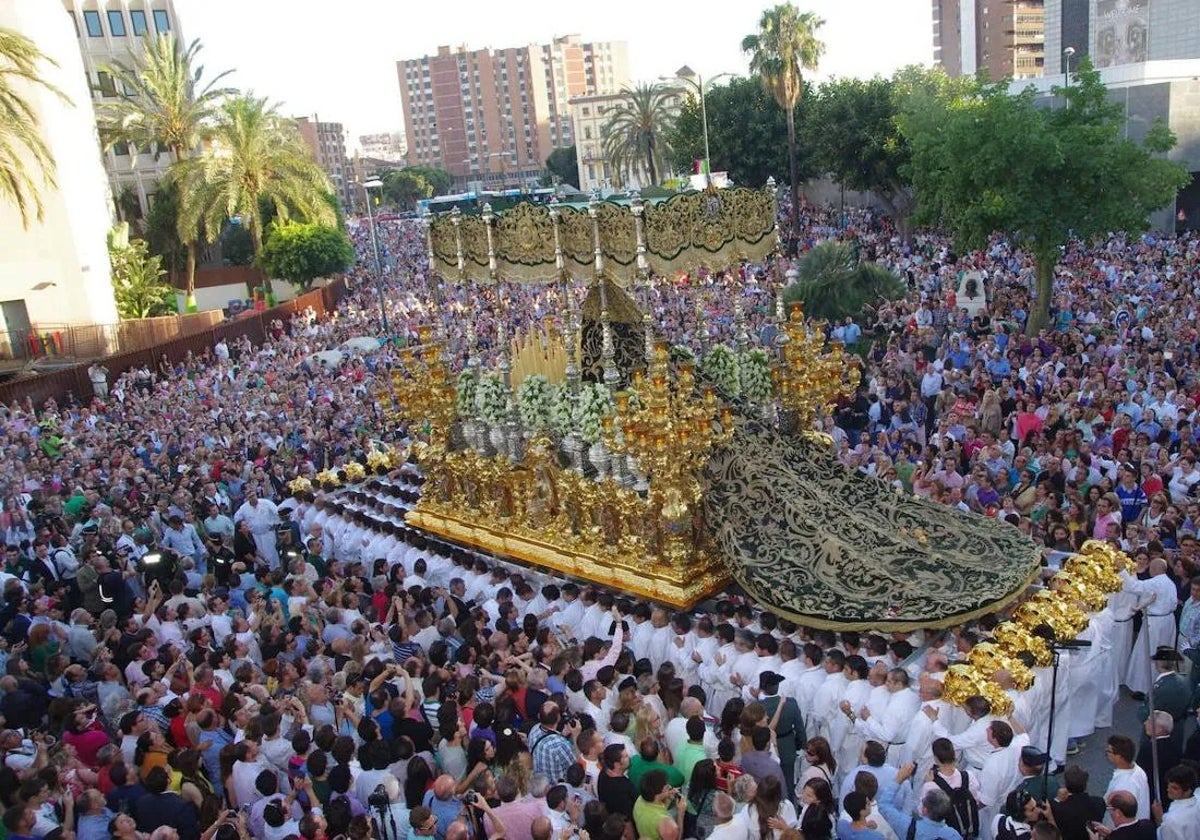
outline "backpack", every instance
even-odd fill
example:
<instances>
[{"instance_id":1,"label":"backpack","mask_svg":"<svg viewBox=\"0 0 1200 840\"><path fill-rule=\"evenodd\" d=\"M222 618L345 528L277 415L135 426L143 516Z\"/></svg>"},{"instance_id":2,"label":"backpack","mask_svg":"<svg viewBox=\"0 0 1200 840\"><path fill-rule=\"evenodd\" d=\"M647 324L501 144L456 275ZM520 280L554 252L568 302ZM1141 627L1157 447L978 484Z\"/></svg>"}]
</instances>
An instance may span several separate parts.
<instances>
[{"instance_id":1,"label":"backpack","mask_svg":"<svg viewBox=\"0 0 1200 840\"><path fill-rule=\"evenodd\" d=\"M956 789L951 787L941 775L935 772L932 777L934 782L951 800L951 810L946 819L947 825L957 830L965 840L973 840L980 836L979 807L969 789L969 776L967 771L961 771L961 785Z\"/></svg>"}]
</instances>

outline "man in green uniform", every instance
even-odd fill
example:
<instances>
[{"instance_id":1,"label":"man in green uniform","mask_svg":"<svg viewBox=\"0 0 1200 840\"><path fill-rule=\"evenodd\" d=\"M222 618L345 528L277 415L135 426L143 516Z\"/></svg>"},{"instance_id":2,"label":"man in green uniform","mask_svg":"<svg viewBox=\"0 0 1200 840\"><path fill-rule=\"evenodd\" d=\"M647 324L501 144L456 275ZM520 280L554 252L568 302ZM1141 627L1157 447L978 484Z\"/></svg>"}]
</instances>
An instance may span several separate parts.
<instances>
[{"instance_id":1,"label":"man in green uniform","mask_svg":"<svg viewBox=\"0 0 1200 840\"><path fill-rule=\"evenodd\" d=\"M808 742L801 714L796 700L791 697L779 697L778 690L785 677L773 671L764 671L759 676L759 701L764 707L768 721L774 720L778 709L778 718L775 725L776 741L781 767L785 780L785 792L790 800L795 796L795 764L799 746Z\"/></svg>"}]
</instances>

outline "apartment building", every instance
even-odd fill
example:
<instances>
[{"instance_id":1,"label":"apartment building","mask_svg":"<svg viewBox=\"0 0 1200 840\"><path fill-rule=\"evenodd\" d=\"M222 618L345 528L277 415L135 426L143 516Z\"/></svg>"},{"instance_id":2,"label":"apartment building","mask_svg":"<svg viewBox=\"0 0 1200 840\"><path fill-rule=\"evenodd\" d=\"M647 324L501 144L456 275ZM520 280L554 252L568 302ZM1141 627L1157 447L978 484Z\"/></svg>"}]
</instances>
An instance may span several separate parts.
<instances>
[{"instance_id":1,"label":"apartment building","mask_svg":"<svg viewBox=\"0 0 1200 840\"><path fill-rule=\"evenodd\" d=\"M319 166L329 177L343 207L348 209L354 206L357 198L351 164L347 157L344 127L342 123L320 121L317 115L295 118L295 122L302 138L311 150Z\"/></svg>"},{"instance_id":2,"label":"apartment building","mask_svg":"<svg viewBox=\"0 0 1200 840\"><path fill-rule=\"evenodd\" d=\"M953 76L972 75L983 69L993 81L1005 78L1027 79L1043 76L1046 59L1045 44L1045 0L932 0L934 60Z\"/></svg>"}]
</instances>

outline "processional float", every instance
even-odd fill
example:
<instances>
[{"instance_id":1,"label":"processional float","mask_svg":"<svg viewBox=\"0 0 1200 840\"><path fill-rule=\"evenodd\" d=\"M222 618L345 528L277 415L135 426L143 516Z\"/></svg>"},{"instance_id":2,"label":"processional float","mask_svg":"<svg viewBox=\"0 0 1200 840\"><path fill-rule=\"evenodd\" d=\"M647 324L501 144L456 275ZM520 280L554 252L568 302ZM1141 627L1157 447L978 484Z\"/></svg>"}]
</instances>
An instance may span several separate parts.
<instances>
[{"instance_id":1,"label":"processional float","mask_svg":"<svg viewBox=\"0 0 1200 840\"><path fill-rule=\"evenodd\" d=\"M444 540L677 607L689 607L736 584L766 608L809 626L848 629L904 630L944 627L1005 608L1016 613L947 683L947 693L985 693L1005 702L989 676L1001 667L1026 680L1016 653L1042 650L1033 632L1073 638L1114 585L1127 558L1093 543L1046 587L1017 607L1041 571L1040 552L1017 528L906 494L838 463L827 436L814 431L821 417L860 383L859 366L796 307L784 307L780 274L766 278L775 316L769 345L747 331L740 288L733 297L733 346L711 342L697 352L668 344L648 305L638 310L638 295L664 292L703 266L734 284L757 282L743 263L763 263L775 252L777 237L774 183L764 189L706 190L650 202L634 192L624 199L543 205L523 202L502 213L448 213L431 219L428 230L432 323L422 329L420 345L406 349L378 398L392 422L407 422L426 482L407 523ZM441 282L469 284L496 302L501 314L517 283L552 287L565 316L563 328L525 337L509 337L505 316L495 318L496 365L487 370L469 312L465 352L452 352L444 323ZM707 336L704 311L697 308L701 344ZM452 370L451 359L466 356L462 370Z\"/></svg>"}]
</instances>

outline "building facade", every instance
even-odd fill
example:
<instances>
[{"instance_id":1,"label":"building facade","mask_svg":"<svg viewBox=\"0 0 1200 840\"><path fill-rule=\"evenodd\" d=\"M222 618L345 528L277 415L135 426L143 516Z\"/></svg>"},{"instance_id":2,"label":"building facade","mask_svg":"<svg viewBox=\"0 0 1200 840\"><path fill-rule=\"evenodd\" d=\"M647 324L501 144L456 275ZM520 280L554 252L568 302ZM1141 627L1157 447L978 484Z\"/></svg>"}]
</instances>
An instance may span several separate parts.
<instances>
[{"instance_id":1,"label":"building facade","mask_svg":"<svg viewBox=\"0 0 1200 840\"><path fill-rule=\"evenodd\" d=\"M365 158L396 163L401 163L405 161L407 147L405 135L401 132L394 133L380 133L358 136L359 154Z\"/></svg>"},{"instance_id":2,"label":"building facade","mask_svg":"<svg viewBox=\"0 0 1200 840\"><path fill-rule=\"evenodd\" d=\"M1147 62L1200 59L1200 3L1195 0L1046 0L1046 75L1062 75L1068 61L1073 69L1085 55L1100 69ZM1074 51L1068 56L1063 56L1068 47Z\"/></svg>"},{"instance_id":3,"label":"building facade","mask_svg":"<svg viewBox=\"0 0 1200 840\"><path fill-rule=\"evenodd\" d=\"M1046 57L1044 48L1046 0L932 0L934 61L953 76L972 75L983 69L992 80L1008 78L1026 79L1043 76Z\"/></svg>"},{"instance_id":4,"label":"building facade","mask_svg":"<svg viewBox=\"0 0 1200 840\"><path fill-rule=\"evenodd\" d=\"M439 47L436 55L399 61L397 67L404 112L408 163L451 171L460 187L475 183L493 189L526 186L540 178L551 150L576 143L570 102L574 97L616 93L629 84L627 48L623 42L583 42L577 34L554 39L553 43L495 50Z\"/></svg>"},{"instance_id":5,"label":"building facade","mask_svg":"<svg viewBox=\"0 0 1200 840\"><path fill-rule=\"evenodd\" d=\"M186 44L172 0L61 0L70 19L93 99L98 102L118 96L113 77L102 68L117 62L129 64L141 49L143 36L170 32ZM148 147L135 149L121 142L102 154L114 200L122 216L145 213L157 188L158 181L174 161L171 152Z\"/></svg>"},{"instance_id":6,"label":"building facade","mask_svg":"<svg viewBox=\"0 0 1200 840\"><path fill-rule=\"evenodd\" d=\"M30 337L53 338L60 327L115 323L118 319L110 276L106 236L113 223L109 183L99 152L94 109L74 31L61 6L41 0L1 0L0 27L12 29L33 41L57 66L44 63L37 69L42 78L68 96L67 102L48 90L13 80L14 88L32 106L39 123L39 133L56 165L52 182L43 183L34 162L20 145L15 147L31 172L44 208L42 220L31 218L27 228L12 203L0 202L0 357L21 359L54 351L45 349L31 354Z\"/></svg>"},{"instance_id":7,"label":"building facade","mask_svg":"<svg viewBox=\"0 0 1200 840\"><path fill-rule=\"evenodd\" d=\"M317 115L310 117L301 117L294 119L300 134L312 152L319 166L328 176L336 193L344 208L352 208L356 199L354 192L355 186L350 162L346 155L345 131L342 123L320 121Z\"/></svg>"}]
</instances>

